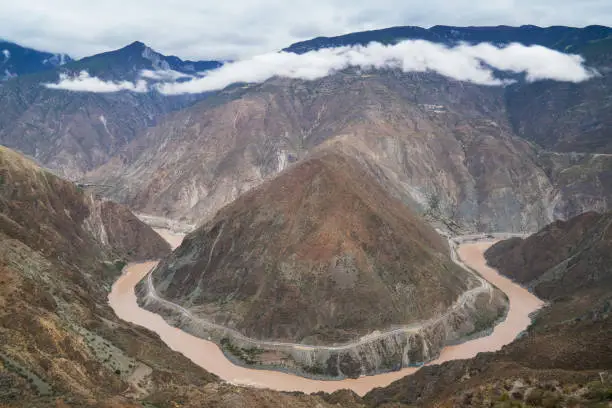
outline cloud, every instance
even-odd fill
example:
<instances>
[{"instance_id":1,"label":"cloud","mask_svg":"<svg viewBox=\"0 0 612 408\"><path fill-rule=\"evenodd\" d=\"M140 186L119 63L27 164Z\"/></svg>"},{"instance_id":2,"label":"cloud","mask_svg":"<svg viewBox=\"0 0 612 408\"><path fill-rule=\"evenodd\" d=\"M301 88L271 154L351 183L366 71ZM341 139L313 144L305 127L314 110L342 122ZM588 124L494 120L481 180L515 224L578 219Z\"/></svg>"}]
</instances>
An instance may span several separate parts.
<instances>
[{"instance_id":1,"label":"cloud","mask_svg":"<svg viewBox=\"0 0 612 408\"><path fill-rule=\"evenodd\" d=\"M4 56L4 60L5 62L9 59L10 59L11 54L9 50L5 49L1 51Z\"/></svg>"},{"instance_id":2,"label":"cloud","mask_svg":"<svg viewBox=\"0 0 612 408\"><path fill-rule=\"evenodd\" d=\"M609 24L612 20L612 2L608 0L481 0L375 0L296 0L290 1L268 0L236 0L225 2L186 0L113 0L97 1L69 0L42 0L10 1L2 1L0 17L0 37L27 46L58 53L65 52L76 58L119 48L136 40L141 40L160 52L190 59L240 59L281 49L292 43L318 36L332 36L357 31L401 25L413 25L428 27L439 24L464 26L473 25L510 25L533 24L542 26L559 25L583 26L591 24Z\"/></svg>"},{"instance_id":3,"label":"cloud","mask_svg":"<svg viewBox=\"0 0 612 408\"><path fill-rule=\"evenodd\" d=\"M138 80L137 82L123 81L105 81L95 77L91 77L87 71L81 71L77 76L70 76L66 74L60 74L60 79L58 83L45 83L44 86L51 89L56 89L80 92L107 93L111 93L121 91L129 91L141 93L149 90L146 80Z\"/></svg>"},{"instance_id":4,"label":"cloud","mask_svg":"<svg viewBox=\"0 0 612 408\"><path fill-rule=\"evenodd\" d=\"M579 82L589 79L594 73L583 66L583 58L577 55L568 55L543 47L514 44L501 48L489 44L469 45L465 44L450 48L442 45L420 40L410 41L387 46L377 43L373 43L366 46L343 47L313 51L299 55L285 52L265 54L227 64L217 69L206 72L203 77L181 82L168 82L155 85L156 90L167 95L204 92L218 90L237 82L258 83L276 76L312 80L320 78L351 66L367 70L372 69L400 69L405 72L420 72L431 71L458 80L484 85L502 85L509 82L495 77L493 69L519 74L524 73L528 81L547 79L562 81Z\"/></svg>"},{"instance_id":5,"label":"cloud","mask_svg":"<svg viewBox=\"0 0 612 408\"><path fill-rule=\"evenodd\" d=\"M485 43L474 45L462 44L455 47L450 47L422 40L407 40L394 45L383 45L375 42L368 45L316 50L299 55L285 52L269 53L226 64L219 68L195 75L190 75L171 70L142 70L136 82L124 81L104 81L83 71L75 76L61 75L59 82L44 84L49 88L85 92L106 93L122 91L144 92L155 90L167 95L198 93L220 90L234 83L260 83L274 77L283 77L307 80L318 79L349 67L357 67L364 70L383 69L399 69L405 72L433 72L457 80L492 86L509 84L511 80L496 78L494 70L525 75L526 80L533 81L548 79L557 81L580 82L591 78L596 72L584 66L584 59L578 55L570 55L539 46L527 46L516 44L500 47ZM148 81L157 82L151 85Z\"/></svg>"},{"instance_id":6,"label":"cloud","mask_svg":"<svg viewBox=\"0 0 612 408\"><path fill-rule=\"evenodd\" d=\"M168 69L169 70L142 70L139 75L143 78L148 79L160 81L175 81L180 79L193 78L193 76L180 72Z\"/></svg>"}]
</instances>

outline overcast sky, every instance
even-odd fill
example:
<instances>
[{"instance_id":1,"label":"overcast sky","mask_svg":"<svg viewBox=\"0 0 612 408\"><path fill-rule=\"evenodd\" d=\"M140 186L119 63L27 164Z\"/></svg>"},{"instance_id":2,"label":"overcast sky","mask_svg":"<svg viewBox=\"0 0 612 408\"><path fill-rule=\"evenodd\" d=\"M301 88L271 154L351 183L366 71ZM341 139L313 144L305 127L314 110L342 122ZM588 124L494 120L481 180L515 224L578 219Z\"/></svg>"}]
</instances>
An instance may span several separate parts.
<instances>
[{"instance_id":1,"label":"overcast sky","mask_svg":"<svg viewBox=\"0 0 612 408\"><path fill-rule=\"evenodd\" d=\"M164 54L172 54L191 59L237 59L277 50L294 42L318 36L331 36L357 31L400 25L415 25L428 27L439 24L452 25L512 25L533 24L542 26L557 25L583 26L593 24L609 25L612 21L612 0L427 0L263 0L105 0L99 1L77 0L0 0L0 37L23 45L54 52L65 52L76 58L121 47L136 40L142 41Z\"/></svg>"}]
</instances>

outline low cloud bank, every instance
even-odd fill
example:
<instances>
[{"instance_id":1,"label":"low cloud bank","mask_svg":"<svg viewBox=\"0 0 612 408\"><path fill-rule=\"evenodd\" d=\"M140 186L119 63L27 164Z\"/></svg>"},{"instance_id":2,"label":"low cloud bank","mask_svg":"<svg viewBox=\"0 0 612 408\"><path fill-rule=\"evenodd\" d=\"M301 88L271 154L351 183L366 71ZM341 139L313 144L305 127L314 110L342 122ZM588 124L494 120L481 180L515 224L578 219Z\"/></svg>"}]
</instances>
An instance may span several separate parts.
<instances>
[{"instance_id":1,"label":"low cloud bank","mask_svg":"<svg viewBox=\"0 0 612 408\"><path fill-rule=\"evenodd\" d=\"M148 83L144 80L138 80L137 82L123 81L105 81L95 77L91 77L87 71L82 71L76 76L70 76L66 74L60 74L60 79L58 83L48 83L44 84L47 88L54 89L58 89L81 92L106 93L111 93L125 90L140 93L146 92L150 89Z\"/></svg>"},{"instance_id":2,"label":"low cloud bank","mask_svg":"<svg viewBox=\"0 0 612 408\"><path fill-rule=\"evenodd\" d=\"M193 76L180 72L172 70L143 70L139 73L141 78L149 79L159 81L175 81L181 79L189 78L193 78Z\"/></svg>"},{"instance_id":3,"label":"low cloud bank","mask_svg":"<svg viewBox=\"0 0 612 408\"><path fill-rule=\"evenodd\" d=\"M191 76L173 71L142 71L140 77L163 82L147 84L141 79L135 84L130 82L108 83L82 73L76 78L62 78L58 84L46 84L53 88L99 92L114 92L106 90L102 91L96 89L132 90L138 92L147 87L168 95L198 93L219 90L238 82L259 83L274 77L284 77L308 80L318 79L349 67L358 67L363 70L382 69L400 69L405 72L420 72L431 71L453 79L484 85L504 85L512 82L495 76L495 70L525 75L528 81L549 79L560 81L579 82L589 79L597 73L585 67L583 58L578 55L570 55L539 46L526 46L519 44L512 44L505 47L497 47L487 43L472 45L464 44L452 47L420 40L409 40L393 45L383 45L379 43L372 43L366 46L357 46L318 50L299 55L285 52L263 54L252 58L226 64L221 67L201 74L188 80L177 81Z\"/></svg>"}]
</instances>

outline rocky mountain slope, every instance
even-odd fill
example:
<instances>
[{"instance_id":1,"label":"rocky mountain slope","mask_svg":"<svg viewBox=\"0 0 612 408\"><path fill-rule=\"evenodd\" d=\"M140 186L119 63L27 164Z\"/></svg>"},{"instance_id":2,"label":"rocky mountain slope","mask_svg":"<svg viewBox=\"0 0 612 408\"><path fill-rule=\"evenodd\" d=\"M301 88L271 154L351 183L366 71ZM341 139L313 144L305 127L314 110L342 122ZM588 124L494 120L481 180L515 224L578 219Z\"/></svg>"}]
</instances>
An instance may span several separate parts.
<instances>
[{"instance_id":1,"label":"rocky mountain slope","mask_svg":"<svg viewBox=\"0 0 612 408\"><path fill-rule=\"evenodd\" d=\"M457 27L436 26L430 29L399 27L296 44L286 49L293 52L374 41L390 43L411 37L452 45L458 41L536 44L582 54L602 76L579 84L552 82L520 83L504 88L480 87L428 73L401 74L395 71L358 72L352 69L315 81L273 79L261 85L235 85L192 107L201 96L164 97L156 93L83 94L42 88L40 82L55 82L59 71L10 81L0 89L0 142L24 152L63 175L75 179L102 165L89 179L108 186L104 193L138 210L195 223L211 217L219 208L278 172L289 162L303 158L316 145L333 137L358 146L361 154L388 176L387 189L420 212L432 214L448 226L477 230L533 231L556 218L567 218L587 210L606 211L610 195L608 170L612 167L609 160L595 168L582 165L590 180L553 177L552 173L564 172L557 161L539 160L543 148L561 152L604 153L608 151L610 92L609 28L605 27ZM91 57L65 65L62 71L75 73L83 70L107 80L135 80L142 69L170 69L188 74L217 66L219 62L191 62L161 55L138 41L120 50Z\"/></svg>"},{"instance_id":2,"label":"rocky mountain slope","mask_svg":"<svg viewBox=\"0 0 612 408\"><path fill-rule=\"evenodd\" d=\"M161 237L140 221L127 208L111 202L98 200L75 185L60 179L39 167L30 160L0 145L1 161L0 177L2 192L2 207L3 233L33 246L40 245L46 242L54 244L56 251L48 253L52 256L69 257L87 253L87 246L91 246L127 260L138 260L155 259L170 252L170 247ZM61 236L55 237L57 229L63 232Z\"/></svg>"},{"instance_id":3,"label":"rocky mountain slope","mask_svg":"<svg viewBox=\"0 0 612 408\"><path fill-rule=\"evenodd\" d=\"M208 338L213 337L226 348L239 347L245 350L251 343L265 354L268 361L255 357L248 363L274 366L284 359L283 367L306 373L339 377L379 372L420 363L436 356L444 344L492 325L505 311L505 297L498 291L482 290L464 305L454 306L464 292L482 287L477 278L450 261L447 243L420 218L382 189L367 168L338 149L321 150L223 208L210 221L188 236L178 250L147 276L159 297L189 309L194 317L239 332L236 336L216 327L203 327L193 334ZM435 322L421 330L398 330L394 335L368 341L357 339L373 332L413 325L417 327L427 321ZM150 286L143 282L138 294L146 306L167 315L164 306L149 294ZM354 342L358 345L337 350L305 351L303 345L330 346ZM295 347L277 347L269 342L300 343ZM193 332L198 323L180 322Z\"/></svg>"},{"instance_id":4,"label":"rocky mountain slope","mask_svg":"<svg viewBox=\"0 0 612 408\"><path fill-rule=\"evenodd\" d=\"M65 54L54 54L35 50L28 48L9 42L0 40L0 79L5 80L19 76L53 69L72 61L70 57Z\"/></svg>"},{"instance_id":5,"label":"rocky mountain slope","mask_svg":"<svg viewBox=\"0 0 612 408\"><path fill-rule=\"evenodd\" d=\"M175 407L179 403L187 407L203 406L226 408L241 406L345 408L425 406L482 406L494 403L510 405L520 400L535 406L546 404L579 404L596 407L608 398L611 385L604 372L611 367L609 292L606 280L599 280L563 297L551 299L551 305L539 315L528 332L501 352L483 355L471 360L450 362L440 366L427 367L387 388L375 390L362 399L349 392L306 396L237 387L221 383L163 345L155 335L118 320L106 304L108 285L119 272L111 248L103 246L86 225L89 197L72 184L64 182L41 170L18 154L2 149L0 164L0 303L2 307L0 330L0 401L6 406L26 407L67 406ZM574 235L574 242L598 242L585 236ZM543 240L557 246L560 242L541 236ZM582 253L596 253L586 247ZM588 214L585 219L590 220L596 215ZM606 257L610 250L598 254Z\"/></svg>"},{"instance_id":6,"label":"rocky mountain slope","mask_svg":"<svg viewBox=\"0 0 612 408\"><path fill-rule=\"evenodd\" d=\"M598 407L607 406L612 400L612 278L610 257L612 241L609 237L612 214L587 213L563 222L557 222L524 240L516 239L499 242L486 252L487 260L501 271L532 288L550 304L536 316L531 327L519 338L499 352L482 354L471 360L455 361L434 367L425 367L414 375L398 381L387 388L375 390L366 396L366 402L373 406L392 401L427 406L460 407L511 406L575 406Z\"/></svg>"},{"instance_id":7,"label":"rocky mountain slope","mask_svg":"<svg viewBox=\"0 0 612 408\"><path fill-rule=\"evenodd\" d=\"M128 80L132 81L138 79L142 70L164 71L171 70L185 74L195 74L219 67L223 63L216 61L184 61L175 56L166 56L156 51L138 40L120 49L90 56L66 65L63 70L65 72L76 73L82 70L87 71L90 75L105 79L120 80Z\"/></svg>"},{"instance_id":8,"label":"rocky mountain slope","mask_svg":"<svg viewBox=\"0 0 612 408\"><path fill-rule=\"evenodd\" d=\"M589 66L596 68L600 75L590 80L579 84L548 81L519 84L508 87L506 95L510 120L517 134L536 143L544 148L558 152L612 153L612 95L612 36L570 49L585 58Z\"/></svg>"},{"instance_id":9,"label":"rocky mountain slope","mask_svg":"<svg viewBox=\"0 0 612 408\"><path fill-rule=\"evenodd\" d=\"M506 96L504 88L483 87L451 80L431 73L405 74L394 71L377 71L366 74L349 70L314 81L274 79L260 85L229 89L216 96L170 116L157 126L146 131L107 164L89 175L88 179L111 186L104 193L141 211L197 223L210 218L219 208L280 171L290 163L302 159L316 146L328 140L352 146L356 155L365 159L375 168L387 190L418 211L432 215L452 228L459 226L473 230L522 231L534 230L556 218L567 218L587 210L606 210L612 191L611 180L612 157L585 154L579 157L550 154L516 136L505 104Z\"/></svg>"},{"instance_id":10,"label":"rocky mountain slope","mask_svg":"<svg viewBox=\"0 0 612 408\"><path fill-rule=\"evenodd\" d=\"M530 287L540 296L547 298L561 297L585 287L605 286L612 285L612 265L609 250L612 245L612 214L585 213L568 221L557 221L536 234L524 240L514 239L502 242L490 248L486 255L489 263L517 281Z\"/></svg>"},{"instance_id":11,"label":"rocky mountain slope","mask_svg":"<svg viewBox=\"0 0 612 408\"><path fill-rule=\"evenodd\" d=\"M92 201L90 196L71 183L62 180L36 166L33 162L6 148L0 147L0 402L3 407L152 407L169 408L178 406L227 408L242 407L276 407L327 408L339 403L348 408L364 407L362 401L350 392L324 396L333 402L327 402L320 396L293 395L221 384L217 378L194 365L182 355L172 351L153 333L119 320L107 304L106 297L112 282L121 272L124 260L160 257L169 252L168 245L148 227L137 220L123 208Z\"/></svg>"},{"instance_id":12,"label":"rocky mountain slope","mask_svg":"<svg viewBox=\"0 0 612 408\"><path fill-rule=\"evenodd\" d=\"M143 332L138 333L128 326L120 324L105 303L106 291L127 260L158 257L169 252L169 246L158 235L127 212L95 202L71 183L62 180L39 168L29 160L0 146L0 268L2 281L0 299L2 306L1 321L2 401L25 403L29 397L42 399L67 394L81 399L95 398L112 393L117 395L130 387L130 377L147 366L115 348L126 340L135 346L139 335L155 344L156 340ZM111 208L113 228L123 224L131 234L106 234L109 219L99 219L99 206ZM135 256L128 255L126 248L134 249ZM98 240L101 235L109 239ZM159 351L161 344L153 346Z\"/></svg>"},{"instance_id":13,"label":"rocky mountain slope","mask_svg":"<svg viewBox=\"0 0 612 408\"><path fill-rule=\"evenodd\" d=\"M210 218L219 208L283 169L287 164L304 158L314 146L331 139L351 145L387 178L386 188L407 204L453 228L500 231L533 231L558 218L566 219L589 210L606 211L612 192L611 180L612 156L607 155L610 125L610 28L595 26L578 29L563 27L523 27L435 27L428 30L408 27L352 34L332 39L319 39L289 47L287 51L302 52L317 48L379 41L387 44L405 38L417 38L450 44L457 41L538 44L584 55L589 66L600 72L598 77L579 84L550 81L522 82L506 87L482 87L456 81L430 73L410 73L380 70L364 73L349 69L316 81L273 79L259 85L235 86L178 113L169 115L158 125L142 133L107 164L86 177L110 186L104 193L139 210L195 223Z\"/></svg>"},{"instance_id":14,"label":"rocky mountain slope","mask_svg":"<svg viewBox=\"0 0 612 408\"><path fill-rule=\"evenodd\" d=\"M122 49L89 57L69 63L57 69L36 74L20 76L4 83L0 88L0 143L34 157L39 162L63 176L72 179L80 178L85 172L103 164L122 147L132 140L139 131L155 124L163 115L190 105L202 96L182 96L166 97L154 92L135 93L126 91L115 93L87 93L45 88L44 83L57 83L60 73L75 75L82 71L107 80L133 80L145 69L153 71L170 69L192 74L197 70L209 69L220 65L215 61L203 62L182 61L176 57L163 56L141 43L137 42Z\"/></svg>"}]
</instances>

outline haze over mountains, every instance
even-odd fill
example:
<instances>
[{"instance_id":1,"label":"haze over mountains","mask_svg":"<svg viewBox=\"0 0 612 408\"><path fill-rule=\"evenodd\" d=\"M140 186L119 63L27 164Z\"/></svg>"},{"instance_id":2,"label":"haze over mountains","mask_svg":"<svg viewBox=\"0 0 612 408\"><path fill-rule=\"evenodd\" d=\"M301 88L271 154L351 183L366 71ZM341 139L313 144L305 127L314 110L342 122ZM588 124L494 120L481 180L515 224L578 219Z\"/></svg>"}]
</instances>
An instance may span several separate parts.
<instances>
[{"instance_id":1,"label":"haze over mountains","mask_svg":"<svg viewBox=\"0 0 612 408\"><path fill-rule=\"evenodd\" d=\"M281 51L238 61L188 61L158 53L138 40L121 49L76 60L1 43L0 124L0 164L0 406L122 406L301 407L514 406L593 406L610 401L612 386L610 243L612 184L612 29L608 27L437 27L398 27L299 42ZM126 263L162 259L137 288L140 302L178 327L218 344L232 361L324 379L346 379L419 365L435 358L445 345L488 333L509 309L504 294L457 263L445 237L477 232L538 232L533 236L500 242L485 253L489 263L548 302L529 328L500 351L429 367L361 397L348 391L308 395L245 388L226 383L166 347L156 334L122 321L108 307L106 295ZM168 221L198 226L175 252L131 211ZM186 314L206 323L191 325Z\"/></svg>"}]
</instances>

